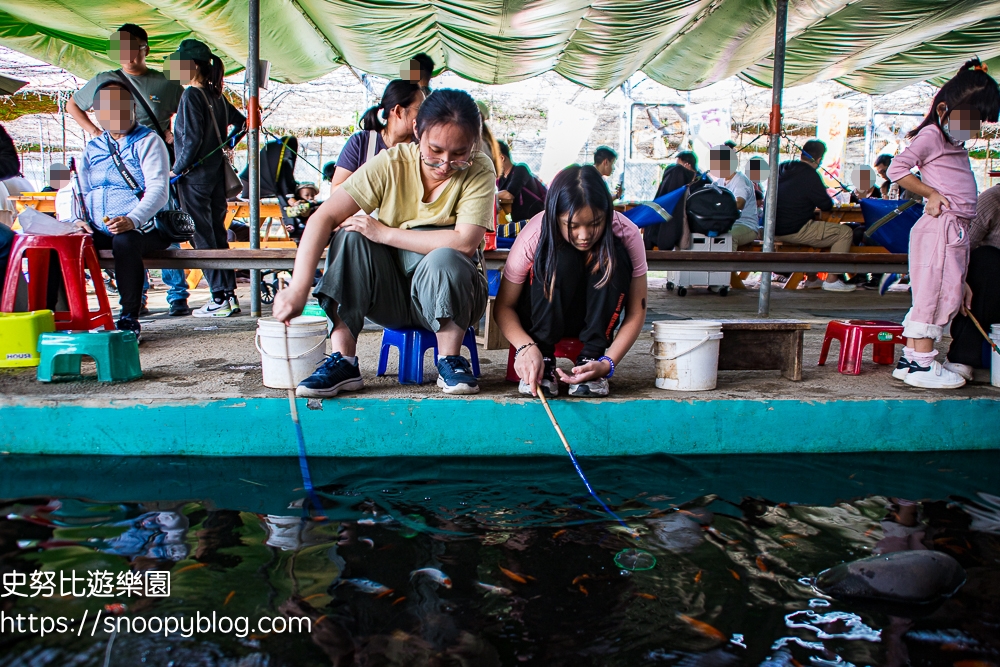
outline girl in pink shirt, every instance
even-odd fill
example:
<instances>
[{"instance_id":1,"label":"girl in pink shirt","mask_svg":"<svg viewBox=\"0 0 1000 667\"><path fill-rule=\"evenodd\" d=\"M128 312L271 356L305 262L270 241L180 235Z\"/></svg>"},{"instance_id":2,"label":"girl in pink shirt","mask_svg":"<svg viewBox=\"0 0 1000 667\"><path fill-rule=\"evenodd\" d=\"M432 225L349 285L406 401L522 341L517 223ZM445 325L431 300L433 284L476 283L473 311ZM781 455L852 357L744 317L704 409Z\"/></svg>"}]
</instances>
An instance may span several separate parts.
<instances>
[{"instance_id":1,"label":"girl in pink shirt","mask_svg":"<svg viewBox=\"0 0 1000 667\"><path fill-rule=\"evenodd\" d=\"M911 230L909 244L909 269L913 304L903 323L907 344L892 376L913 386L927 388L959 388L971 377L971 370L950 364L941 365L935 358L934 342L940 339L944 328L972 297L964 280L970 256L968 230L976 211L977 189L964 142L979 135L981 121L997 122L1000 109L1000 88L977 58L965 64L938 92L924 121L908 135L913 140L910 146L892 160L886 176L901 187L926 198L925 212ZM920 179L909 172L915 167L920 169Z\"/></svg>"},{"instance_id":2,"label":"girl in pink shirt","mask_svg":"<svg viewBox=\"0 0 1000 667\"><path fill-rule=\"evenodd\" d=\"M571 166L556 175L547 192L544 212L537 214L517 236L510 253L494 308L498 325L516 351L514 368L521 380L519 390L524 394L535 395L539 385L548 397L558 396L560 380L570 386L570 396L606 396L609 392L607 379L637 339L645 320L647 290L645 249L638 229L630 220L614 212L611 195L600 173L592 166ZM555 345L563 338L578 338L583 346L570 375L556 368L554 357Z\"/></svg>"}]
</instances>

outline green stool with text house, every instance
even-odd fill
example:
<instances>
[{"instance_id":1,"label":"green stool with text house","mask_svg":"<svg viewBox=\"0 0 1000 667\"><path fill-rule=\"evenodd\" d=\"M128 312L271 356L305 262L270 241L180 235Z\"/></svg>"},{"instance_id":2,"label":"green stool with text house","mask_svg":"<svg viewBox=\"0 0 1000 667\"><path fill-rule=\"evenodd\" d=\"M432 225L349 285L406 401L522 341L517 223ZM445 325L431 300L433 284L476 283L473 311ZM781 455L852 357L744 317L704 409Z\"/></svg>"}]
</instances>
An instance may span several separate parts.
<instances>
[{"instance_id":1,"label":"green stool with text house","mask_svg":"<svg viewBox=\"0 0 1000 667\"><path fill-rule=\"evenodd\" d=\"M81 361L84 356L93 357L97 367L97 379L101 382L116 382L136 380L142 377L137 339L133 331L70 331L41 334L38 344L40 359L37 375L38 381L49 382L62 376L79 378L81 374Z\"/></svg>"}]
</instances>

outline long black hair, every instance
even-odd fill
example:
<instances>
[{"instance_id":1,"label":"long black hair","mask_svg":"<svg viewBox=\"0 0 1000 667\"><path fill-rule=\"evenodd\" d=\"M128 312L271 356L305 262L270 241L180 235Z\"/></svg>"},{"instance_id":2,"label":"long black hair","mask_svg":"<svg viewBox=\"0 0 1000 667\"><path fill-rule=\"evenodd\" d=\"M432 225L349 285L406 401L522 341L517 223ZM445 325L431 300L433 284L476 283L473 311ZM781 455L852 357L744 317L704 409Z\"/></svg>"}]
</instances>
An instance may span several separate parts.
<instances>
[{"instance_id":1,"label":"long black hair","mask_svg":"<svg viewBox=\"0 0 1000 667\"><path fill-rule=\"evenodd\" d=\"M612 227L614 211L612 197L602 176L593 165L574 165L564 169L556 175L548 188L539 241L533 266L534 276L543 282L544 295L551 300L557 275L557 251L561 244L567 243L562 236L559 218L565 214L571 221L576 213L589 207L598 219L604 219L603 233L588 252L588 263L593 273L601 275L597 287L603 287L613 274L615 253Z\"/></svg>"},{"instance_id":2,"label":"long black hair","mask_svg":"<svg viewBox=\"0 0 1000 667\"><path fill-rule=\"evenodd\" d=\"M937 126L947 140L951 139L943 127L943 123L937 112L937 108L940 103L945 103L948 109L947 114L959 107L965 107L977 111L981 122L997 122L1000 111L1000 88L997 83L988 73L978 57L966 62L954 77L945 83L934 97L928 114L921 123L907 134L907 138L913 138L925 127L932 125Z\"/></svg>"},{"instance_id":3,"label":"long black hair","mask_svg":"<svg viewBox=\"0 0 1000 667\"><path fill-rule=\"evenodd\" d=\"M366 131L383 131L388 125L382 119L387 119L390 112L398 105L404 108L408 108L422 91L418 83L395 78L388 84L384 91L380 102L366 111L362 117L360 123L361 128Z\"/></svg>"},{"instance_id":4,"label":"long black hair","mask_svg":"<svg viewBox=\"0 0 1000 667\"><path fill-rule=\"evenodd\" d=\"M419 110L416 121L418 135L422 135L428 128L448 124L455 125L461 129L469 139L472 146L473 156L478 149L482 134L482 119L479 109L474 100L467 92L455 89L437 89L426 98Z\"/></svg>"},{"instance_id":5,"label":"long black hair","mask_svg":"<svg viewBox=\"0 0 1000 667\"><path fill-rule=\"evenodd\" d=\"M225 70L221 58L213 53L209 61L194 59L193 61L197 66L202 78L204 88L212 97L220 97L223 91Z\"/></svg>"}]
</instances>

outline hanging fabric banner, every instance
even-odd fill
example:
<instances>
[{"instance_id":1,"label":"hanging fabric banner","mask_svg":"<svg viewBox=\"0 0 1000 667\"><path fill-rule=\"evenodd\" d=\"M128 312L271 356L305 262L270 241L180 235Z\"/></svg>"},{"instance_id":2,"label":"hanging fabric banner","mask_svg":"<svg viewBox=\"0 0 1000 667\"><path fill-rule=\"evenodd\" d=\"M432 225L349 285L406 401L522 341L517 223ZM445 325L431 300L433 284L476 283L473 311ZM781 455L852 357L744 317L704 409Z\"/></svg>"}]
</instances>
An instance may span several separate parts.
<instances>
[{"instance_id":1,"label":"hanging fabric banner","mask_svg":"<svg viewBox=\"0 0 1000 667\"><path fill-rule=\"evenodd\" d=\"M580 153L589 137L597 118L593 113L554 100L549 102L547 136L538 177L547 184L562 169L578 161Z\"/></svg>"},{"instance_id":2,"label":"hanging fabric banner","mask_svg":"<svg viewBox=\"0 0 1000 667\"><path fill-rule=\"evenodd\" d=\"M846 154L849 119L849 104L843 100L821 100L818 107L817 138L825 143L827 148L822 164L823 168L820 172L825 184L832 188L840 188L836 180L845 181Z\"/></svg>"},{"instance_id":3,"label":"hanging fabric banner","mask_svg":"<svg viewBox=\"0 0 1000 667\"><path fill-rule=\"evenodd\" d=\"M710 161L710 148L724 143L732 138L731 125L731 103L727 100L700 104L689 104L685 109L688 115L688 129L693 145L693 150L698 158L699 164L708 165Z\"/></svg>"}]
</instances>

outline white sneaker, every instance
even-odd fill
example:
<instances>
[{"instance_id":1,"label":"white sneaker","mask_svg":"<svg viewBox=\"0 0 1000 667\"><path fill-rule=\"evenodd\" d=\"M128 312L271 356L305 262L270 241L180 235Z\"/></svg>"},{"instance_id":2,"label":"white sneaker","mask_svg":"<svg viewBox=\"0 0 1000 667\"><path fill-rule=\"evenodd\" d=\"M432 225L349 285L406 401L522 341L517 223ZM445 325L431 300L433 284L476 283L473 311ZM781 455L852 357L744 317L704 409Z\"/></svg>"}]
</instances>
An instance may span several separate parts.
<instances>
[{"instance_id":1,"label":"white sneaker","mask_svg":"<svg viewBox=\"0 0 1000 667\"><path fill-rule=\"evenodd\" d=\"M228 317L234 314L230 303L228 299L223 300L221 303L217 303L212 299L200 308L192 312L193 317L205 318L210 317Z\"/></svg>"},{"instance_id":2,"label":"white sneaker","mask_svg":"<svg viewBox=\"0 0 1000 667\"><path fill-rule=\"evenodd\" d=\"M912 363L906 360L905 356L901 356L897 363L896 367L892 372L892 377L903 382L910 371Z\"/></svg>"},{"instance_id":3,"label":"white sneaker","mask_svg":"<svg viewBox=\"0 0 1000 667\"><path fill-rule=\"evenodd\" d=\"M609 395L609 384L606 378L599 378L599 379L569 386L568 395L574 397L605 397Z\"/></svg>"},{"instance_id":4,"label":"white sneaker","mask_svg":"<svg viewBox=\"0 0 1000 667\"><path fill-rule=\"evenodd\" d=\"M853 292L858 288L854 285L849 285L838 279L837 281L831 282L824 281L821 287L824 291L841 292Z\"/></svg>"},{"instance_id":5,"label":"white sneaker","mask_svg":"<svg viewBox=\"0 0 1000 667\"><path fill-rule=\"evenodd\" d=\"M824 284L822 280L818 278L808 279L801 283L801 289L818 289L822 288Z\"/></svg>"},{"instance_id":6,"label":"white sneaker","mask_svg":"<svg viewBox=\"0 0 1000 667\"><path fill-rule=\"evenodd\" d=\"M542 377L539 382L540 388L547 398L557 398L559 394L559 383L556 377L555 370L555 359L543 358L544 367ZM520 394L530 396L532 395L531 388L524 380L520 380L518 389Z\"/></svg>"},{"instance_id":7,"label":"white sneaker","mask_svg":"<svg viewBox=\"0 0 1000 667\"><path fill-rule=\"evenodd\" d=\"M962 377L967 381L972 381L974 376L974 372L972 367L968 365L959 363L946 361L943 365L943 368L952 372Z\"/></svg>"},{"instance_id":8,"label":"white sneaker","mask_svg":"<svg viewBox=\"0 0 1000 667\"><path fill-rule=\"evenodd\" d=\"M236 296L234 295L228 299L229 301L231 310L233 315L242 313L240 305Z\"/></svg>"},{"instance_id":9,"label":"white sneaker","mask_svg":"<svg viewBox=\"0 0 1000 667\"><path fill-rule=\"evenodd\" d=\"M943 367L937 360L932 360L930 367L923 367L913 362L904 380L906 384L919 388L938 389L954 389L964 386L966 380L956 373Z\"/></svg>"}]
</instances>

